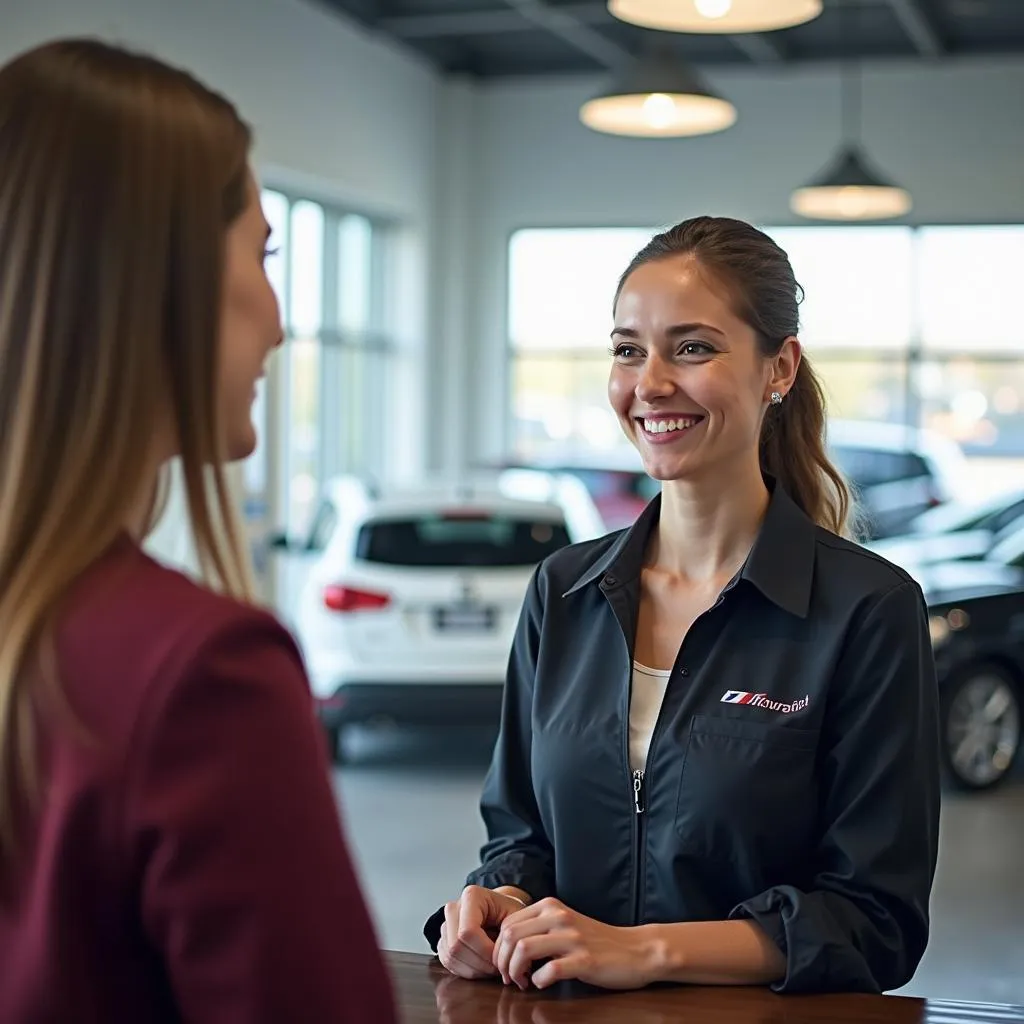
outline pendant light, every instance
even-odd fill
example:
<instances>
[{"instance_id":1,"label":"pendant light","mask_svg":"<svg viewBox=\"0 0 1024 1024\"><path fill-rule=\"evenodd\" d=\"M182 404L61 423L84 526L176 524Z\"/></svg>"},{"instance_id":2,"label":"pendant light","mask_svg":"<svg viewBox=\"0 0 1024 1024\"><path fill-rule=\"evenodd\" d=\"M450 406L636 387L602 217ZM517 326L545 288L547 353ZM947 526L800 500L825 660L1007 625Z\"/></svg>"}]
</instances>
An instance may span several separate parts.
<instances>
[{"instance_id":1,"label":"pendant light","mask_svg":"<svg viewBox=\"0 0 1024 1024\"><path fill-rule=\"evenodd\" d=\"M812 181L792 193L790 207L796 214L813 219L847 221L892 219L906 214L912 207L911 196L906 189L887 180L866 155L861 145L861 85L859 64L851 56L844 64L841 86L842 99L841 128L844 141L839 151L827 167ZM852 47L851 36L848 30L844 32L848 45Z\"/></svg>"},{"instance_id":2,"label":"pendant light","mask_svg":"<svg viewBox=\"0 0 1024 1024\"><path fill-rule=\"evenodd\" d=\"M648 52L633 60L614 76L605 89L582 105L579 116L582 122L593 130L611 134L639 137L677 137L703 135L723 130L736 123L737 111L733 104L712 92L689 66L676 59L670 52L661 49Z\"/></svg>"},{"instance_id":3,"label":"pendant light","mask_svg":"<svg viewBox=\"0 0 1024 1024\"><path fill-rule=\"evenodd\" d=\"M648 29L692 33L722 33L729 34L768 31L791 27L810 21L820 15L823 5L822 0L608 0L608 10L616 18Z\"/></svg>"}]
</instances>

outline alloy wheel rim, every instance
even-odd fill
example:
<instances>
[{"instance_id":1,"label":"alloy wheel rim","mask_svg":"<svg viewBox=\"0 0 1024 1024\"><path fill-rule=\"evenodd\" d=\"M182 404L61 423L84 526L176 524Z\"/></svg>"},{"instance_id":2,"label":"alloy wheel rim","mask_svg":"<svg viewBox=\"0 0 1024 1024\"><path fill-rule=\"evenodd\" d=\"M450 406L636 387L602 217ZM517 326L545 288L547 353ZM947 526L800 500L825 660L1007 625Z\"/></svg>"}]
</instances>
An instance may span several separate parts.
<instances>
[{"instance_id":1,"label":"alloy wheel rim","mask_svg":"<svg viewBox=\"0 0 1024 1024\"><path fill-rule=\"evenodd\" d=\"M972 678L959 688L950 708L947 730L951 760L956 771L967 782L976 786L989 786L1003 776L1011 767L1020 742L1021 726L1020 706L1014 688L1000 675L985 673Z\"/></svg>"}]
</instances>

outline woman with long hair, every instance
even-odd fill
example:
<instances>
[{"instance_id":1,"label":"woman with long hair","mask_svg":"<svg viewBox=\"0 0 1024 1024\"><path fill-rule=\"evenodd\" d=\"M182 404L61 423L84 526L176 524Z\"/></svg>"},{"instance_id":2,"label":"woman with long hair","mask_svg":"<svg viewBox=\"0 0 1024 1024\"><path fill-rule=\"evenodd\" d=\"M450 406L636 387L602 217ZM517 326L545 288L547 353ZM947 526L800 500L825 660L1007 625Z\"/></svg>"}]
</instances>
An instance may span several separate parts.
<instances>
[{"instance_id":1,"label":"woman with long hair","mask_svg":"<svg viewBox=\"0 0 1024 1024\"><path fill-rule=\"evenodd\" d=\"M277 303L263 268L268 230L249 163L250 132L229 103L185 73L151 58L93 41L69 40L38 46L0 69L0 1020L11 1021L393 1021L389 983L342 834L300 656L285 629L252 602L244 540L231 507L224 466L253 452L256 442L250 407L267 358L283 338ZM171 458L180 457L197 552L210 586L204 588L147 558L139 547L158 511L161 472Z\"/></svg>"}]
</instances>

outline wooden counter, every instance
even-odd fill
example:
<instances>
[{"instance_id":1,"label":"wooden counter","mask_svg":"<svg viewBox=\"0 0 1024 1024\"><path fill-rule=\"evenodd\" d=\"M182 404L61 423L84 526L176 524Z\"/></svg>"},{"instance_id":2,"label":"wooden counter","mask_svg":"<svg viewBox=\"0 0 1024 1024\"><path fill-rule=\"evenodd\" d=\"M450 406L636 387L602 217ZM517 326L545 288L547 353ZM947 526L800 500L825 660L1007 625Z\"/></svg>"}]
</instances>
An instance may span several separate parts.
<instances>
[{"instance_id":1,"label":"wooden counter","mask_svg":"<svg viewBox=\"0 0 1024 1024\"><path fill-rule=\"evenodd\" d=\"M465 982L448 974L433 956L390 952L385 954L395 985L402 1024L900 1024L1024 1024L1024 1007L945 1001L931 1001L895 996L839 995L817 996L779 996L759 988L658 987L627 993L605 992L570 983L547 992L521 992L498 981Z\"/></svg>"}]
</instances>

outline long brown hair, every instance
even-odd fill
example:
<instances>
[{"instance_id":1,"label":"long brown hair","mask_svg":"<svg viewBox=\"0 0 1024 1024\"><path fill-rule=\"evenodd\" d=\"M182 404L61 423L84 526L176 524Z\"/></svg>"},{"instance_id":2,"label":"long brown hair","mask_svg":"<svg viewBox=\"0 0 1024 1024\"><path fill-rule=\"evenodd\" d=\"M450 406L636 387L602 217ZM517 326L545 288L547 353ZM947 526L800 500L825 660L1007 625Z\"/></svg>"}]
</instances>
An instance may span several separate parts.
<instances>
[{"instance_id":1,"label":"long brown hair","mask_svg":"<svg viewBox=\"0 0 1024 1024\"><path fill-rule=\"evenodd\" d=\"M247 203L249 130L229 103L183 72L146 56L85 39L54 42L25 53L0 69L0 869L14 857L17 818L39 783L34 722L42 682L56 684L50 631L62 597L77 577L109 548L142 501L155 468L153 438L162 429L175 428L198 555L210 582L240 597L247 596L248 566L223 472L224 452L215 394L225 232Z\"/></svg>"},{"instance_id":2,"label":"long brown hair","mask_svg":"<svg viewBox=\"0 0 1024 1024\"><path fill-rule=\"evenodd\" d=\"M786 338L798 335L800 289L786 253L771 238L748 223L730 218L702 216L686 220L655 236L634 258L620 279L615 300L631 273L645 263L677 256L690 256L727 288L735 304L737 315L755 331L762 355L776 356ZM794 382L782 405L769 407L764 418L760 440L760 461L763 472L776 478L793 500L814 522L840 535L853 531L851 494L839 470L831 463L825 448L825 400L822 387L806 355L802 355Z\"/></svg>"}]
</instances>

